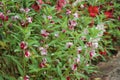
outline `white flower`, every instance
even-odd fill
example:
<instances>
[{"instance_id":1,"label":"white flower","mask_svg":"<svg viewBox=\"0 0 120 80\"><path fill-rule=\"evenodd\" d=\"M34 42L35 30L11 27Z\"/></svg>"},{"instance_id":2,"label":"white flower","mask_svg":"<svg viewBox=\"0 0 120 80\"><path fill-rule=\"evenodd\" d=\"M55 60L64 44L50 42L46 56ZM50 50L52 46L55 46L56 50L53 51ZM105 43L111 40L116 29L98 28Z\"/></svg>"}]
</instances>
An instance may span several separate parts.
<instances>
[{"instance_id":1,"label":"white flower","mask_svg":"<svg viewBox=\"0 0 120 80\"><path fill-rule=\"evenodd\" d=\"M83 31L83 34L88 34L89 32L87 28L86 27Z\"/></svg>"},{"instance_id":2,"label":"white flower","mask_svg":"<svg viewBox=\"0 0 120 80\"><path fill-rule=\"evenodd\" d=\"M72 15L76 18L78 18L79 17L77 12Z\"/></svg>"},{"instance_id":3,"label":"white flower","mask_svg":"<svg viewBox=\"0 0 120 80\"><path fill-rule=\"evenodd\" d=\"M28 17L27 20L29 23L32 23L32 17Z\"/></svg>"},{"instance_id":4,"label":"white flower","mask_svg":"<svg viewBox=\"0 0 120 80\"><path fill-rule=\"evenodd\" d=\"M39 47L40 52L41 50L41 55L47 55L47 50L45 48L41 47Z\"/></svg>"},{"instance_id":5,"label":"white flower","mask_svg":"<svg viewBox=\"0 0 120 80\"><path fill-rule=\"evenodd\" d=\"M98 48L98 42L94 42L96 43L92 43L92 47L96 49Z\"/></svg>"},{"instance_id":6,"label":"white flower","mask_svg":"<svg viewBox=\"0 0 120 80\"><path fill-rule=\"evenodd\" d=\"M25 8L24 10L24 8L20 8L21 13L22 12L25 12L26 14L31 10L29 8Z\"/></svg>"},{"instance_id":7,"label":"white flower","mask_svg":"<svg viewBox=\"0 0 120 80\"><path fill-rule=\"evenodd\" d=\"M84 8L84 5L82 4L79 6L82 8Z\"/></svg>"},{"instance_id":8,"label":"white flower","mask_svg":"<svg viewBox=\"0 0 120 80\"><path fill-rule=\"evenodd\" d=\"M80 55L78 54L76 59L75 62L78 63L80 62Z\"/></svg>"},{"instance_id":9,"label":"white flower","mask_svg":"<svg viewBox=\"0 0 120 80\"><path fill-rule=\"evenodd\" d=\"M67 42L66 44L66 48L70 48L73 44L72 42Z\"/></svg>"},{"instance_id":10,"label":"white flower","mask_svg":"<svg viewBox=\"0 0 120 80\"><path fill-rule=\"evenodd\" d=\"M82 50L82 47L80 46L78 48L77 46L77 51L79 54Z\"/></svg>"},{"instance_id":11,"label":"white flower","mask_svg":"<svg viewBox=\"0 0 120 80\"><path fill-rule=\"evenodd\" d=\"M47 17L50 21L52 18L52 16L47 16Z\"/></svg>"},{"instance_id":12,"label":"white flower","mask_svg":"<svg viewBox=\"0 0 120 80\"><path fill-rule=\"evenodd\" d=\"M20 10L21 12L25 12L24 8L20 8Z\"/></svg>"},{"instance_id":13,"label":"white flower","mask_svg":"<svg viewBox=\"0 0 120 80\"><path fill-rule=\"evenodd\" d=\"M55 33L55 35L54 33L55 37L59 37L59 33Z\"/></svg>"},{"instance_id":14,"label":"white flower","mask_svg":"<svg viewBox=\"0 0 120 80\"><path fill-rule=\"evenodd\" d=\"M101 30L99 31L105 32L105 30L104 23L101 23L97 25L96 29Z\"/></svg>"}]
</instances>

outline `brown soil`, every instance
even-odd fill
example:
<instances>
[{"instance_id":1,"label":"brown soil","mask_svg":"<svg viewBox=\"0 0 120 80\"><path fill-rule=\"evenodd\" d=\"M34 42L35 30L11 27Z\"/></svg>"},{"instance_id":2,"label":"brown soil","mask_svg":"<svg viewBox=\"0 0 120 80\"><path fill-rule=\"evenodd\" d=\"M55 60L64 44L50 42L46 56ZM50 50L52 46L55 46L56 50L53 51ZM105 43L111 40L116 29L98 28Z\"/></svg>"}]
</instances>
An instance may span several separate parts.
<instances>
[{"instance_id":1,"label":"brown soil","mask_svg":"<svg viewBox=\"0 0 120 80\"><path fill-rule=\"evenodd\" d=\"M93 75L93 79L91 80L120 80L120 50L119 50L117 55L115 56L114 56L107 61L109 62L101 62L98 64L97 64L99 71L98 73L94 74Z\"/></svg>"}]
</instances>

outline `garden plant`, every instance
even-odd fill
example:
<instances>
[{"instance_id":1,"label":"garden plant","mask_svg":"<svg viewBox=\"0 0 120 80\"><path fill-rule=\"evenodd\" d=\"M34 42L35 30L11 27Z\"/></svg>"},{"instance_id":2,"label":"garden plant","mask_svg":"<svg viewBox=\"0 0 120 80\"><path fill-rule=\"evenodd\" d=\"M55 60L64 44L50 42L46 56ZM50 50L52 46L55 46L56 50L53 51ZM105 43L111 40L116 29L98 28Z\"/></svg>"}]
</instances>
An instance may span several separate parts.
<instances>
[{"instance_id":1,"label":"garden plant","mask_svg":"<svg viewBox=\"0 0 120 80\"><path fill-rule=\"evenodd\" d=\"M106 56L111 56L111 50L114 50L114 46L119 46L120 42L120 4L119 0L62 0L0 0L0 80L89 80L92 74L97 73L97 68L95 64L101 60L101 58L104 62Z\"/></svg>"}]
</instances>

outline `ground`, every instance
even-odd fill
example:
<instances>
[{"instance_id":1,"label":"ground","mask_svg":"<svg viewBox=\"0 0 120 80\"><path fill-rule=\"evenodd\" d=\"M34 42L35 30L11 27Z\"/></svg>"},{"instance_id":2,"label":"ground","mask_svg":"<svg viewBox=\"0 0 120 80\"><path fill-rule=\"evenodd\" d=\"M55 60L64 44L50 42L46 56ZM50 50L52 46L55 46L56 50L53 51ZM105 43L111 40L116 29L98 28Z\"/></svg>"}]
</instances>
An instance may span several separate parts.
<instances>
[{"instance_id":1,"label":"ground","mask_svg":"<svg viewBox=\"0 0 120 80\"><path fill-rule=\"evenodd\" d=\"M94 76L93 80L120 80L120 48L116 56L111 57L107 62L101 62L97 65L99 70L99 73L95 74L92 75Z\"/></svg>"}]
</instances>

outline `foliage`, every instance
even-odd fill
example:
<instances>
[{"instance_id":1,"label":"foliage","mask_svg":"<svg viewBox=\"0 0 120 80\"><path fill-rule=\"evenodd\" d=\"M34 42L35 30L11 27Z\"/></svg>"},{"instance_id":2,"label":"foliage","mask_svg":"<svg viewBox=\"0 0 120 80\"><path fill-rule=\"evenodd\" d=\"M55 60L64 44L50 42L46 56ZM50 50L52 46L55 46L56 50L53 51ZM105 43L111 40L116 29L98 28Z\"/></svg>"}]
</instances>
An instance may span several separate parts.
<instances>
[{"instance_id":1,"label":"foliage","mask_svg":"<svg viewBox=\"0 0 120 80\"><path fill-rule=\"evenodd\" d=\"M120 13L118 12L120 9L120 5L117 1L113 1L95 0L89 0L78 2L74 5L74 1L70 0L71 1L64 2L64 0L48 0L44 1L40 0L37 1L33 0L2 0L0 3L0 69L1 67L0 74L0 80L38 80L77 80L81 79L89 80L89 74L96 72L96 67L92 63L92 61L96 61L101 56L104 60L104 56L108 56L110 52L108 51L114 49L111 45L120 45L118 44L120 33L120 26L119 28L120 22Z\"/></svg>"}]
</instances>

